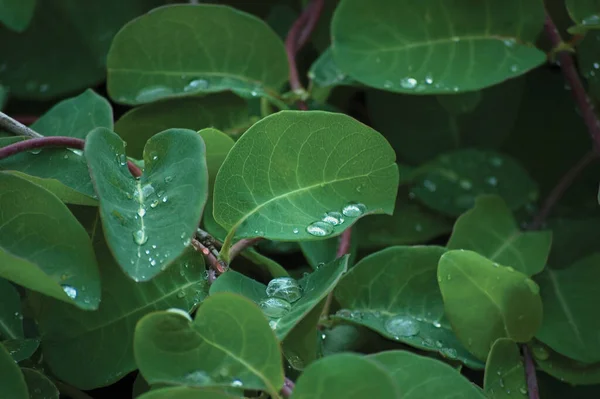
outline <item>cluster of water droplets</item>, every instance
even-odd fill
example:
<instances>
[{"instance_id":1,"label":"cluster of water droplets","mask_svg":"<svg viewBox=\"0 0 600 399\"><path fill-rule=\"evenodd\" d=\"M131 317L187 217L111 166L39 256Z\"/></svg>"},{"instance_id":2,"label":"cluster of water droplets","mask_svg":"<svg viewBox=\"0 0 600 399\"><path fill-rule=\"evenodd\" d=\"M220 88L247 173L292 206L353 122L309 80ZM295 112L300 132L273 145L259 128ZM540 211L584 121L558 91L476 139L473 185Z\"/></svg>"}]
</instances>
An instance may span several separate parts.
<instances>
[{"instance_id":1,"label":"cluster of water droplets","mask_svg":"<svg viewBox=\"0 0 600 399\"><path fill-rule=\"evenodd\" d=\"M342 208L341 212L335 211L326 212L321 219L310 224L306 227L306 231L313 236L324 237L332 234L335 226L339 226L345 222L347 218L356 218L361 216L368 210L364 204L352 202ZM296 234L300 231L294 228L293 232Z\"/></svg>"},{"instance_id":2,"label":"cluster of water droplets","mask_svg":"<svg viewBox=\"0 0 600 399\"><path fill-rule=\"evenodd\" d=\"M234 376L232 378L229 368L224 366L210 376L205 370L196 370L188 373L183 377L185 385L200 387L217 383L218 385L228 384L234 388L243 388L244 384L242 380Z\"/></svg>"},{"instance_id":3,"label":"cluster of water droplets","mask_svg":"<svg viewBox=\"0 0 600 399\"><path fill-rule=\"evenodd\" d=\"M303 293L302 287L300 285L296 280L290 277L280 277L271 280L268 284L265 290L267 297L260 302L259 305L265 315L271 318L270 323L271 328L274 329L277 327L278 320L289 312L292 308L292 304L296 302L302 297Z\"/></svg>"}]
</instances>

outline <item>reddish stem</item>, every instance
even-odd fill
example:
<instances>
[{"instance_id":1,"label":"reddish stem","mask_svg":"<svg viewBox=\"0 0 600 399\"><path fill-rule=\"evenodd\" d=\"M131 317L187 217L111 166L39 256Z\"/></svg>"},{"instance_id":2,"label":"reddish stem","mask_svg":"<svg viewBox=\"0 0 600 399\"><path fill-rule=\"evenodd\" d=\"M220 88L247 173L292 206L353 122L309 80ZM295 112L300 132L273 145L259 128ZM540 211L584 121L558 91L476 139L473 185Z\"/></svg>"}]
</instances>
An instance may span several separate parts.
<instances>
[{"instance_id":1,"label":"reddish stem","mask_svg":"<svg viewBox=\"0 0 600 399\"><path fill-rule=\"evenodd\" d=\"M246 249L252 246L263 239L262 237L258 237L254 238L246 239L241 239L231 246L229 253L229 263L238 255Z\"/></svg>"},{"instance_id":2,"label":"reddish stem","mask_svg":"<svg viewBox=\"0 0 600 399\"><path fill-rule=\"evenodd\" d=\"M220 262L210 249L203 245L200 241L196 239L192 239L191 243L194 248L199 252L201 252L208 262L210 266L215 272L217 274L221 274L225 272L228 268L221 262Z\"/></svg>"},{"instance_id":3,"label":"reddish stem","mask_svg":"<svg viewBox=\"0 0 600 399\"><path fill-rule=\"evenodd\" d=\"M283 398L287 398L291 397L293 390L295 386L295 383L288 378L286 377L285 376L284 385L281 391Z\"/></svg>"},{"instance_id":4,"label":"reddish stem","mask_svg":"<svg viewBox=\"0 0 600 399\"><path fill-rule=\"evenodd\" d=\"M525 368L527 385L528 389L529 399L540 399L538 386L535 368L535 365L530 352L526 344L522 344L522 349L525 362Z\"/></svg>"},{"instance_id":5,"label":"reddish stem","mask_svg":"<svg viewBox=\"0 0 600 399\"><path fill-rule=\"evenodd\" d=\"M340 237L339 243L336 255L337 259L338 258L350 252L351 240L352 234L352 230L353 229L349 228L344 231Z\"/></svg>"}]
</instances>

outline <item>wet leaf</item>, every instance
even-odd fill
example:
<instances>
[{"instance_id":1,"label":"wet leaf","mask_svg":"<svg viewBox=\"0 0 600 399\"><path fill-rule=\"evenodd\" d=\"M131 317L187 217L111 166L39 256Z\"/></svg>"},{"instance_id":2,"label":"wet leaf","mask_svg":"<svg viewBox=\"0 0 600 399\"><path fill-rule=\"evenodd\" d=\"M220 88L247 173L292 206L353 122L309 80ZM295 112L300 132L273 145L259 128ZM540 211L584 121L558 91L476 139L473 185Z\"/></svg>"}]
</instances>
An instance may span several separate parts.
<instances>
[{"instance_id":1,"label":"wet leaf","mask_svg":"<svg viewBox=\"0 0 600 399\"><path fill-rule=\"evenodd\" d=\"M485 391L490 399L509 399L514 397L524 399L528 398L527 389L527 385L525 371L519 348L516 343L509 339L502 338L497 340L493 345L486 363L484 382Z\"/></svg>"}]
</instances>

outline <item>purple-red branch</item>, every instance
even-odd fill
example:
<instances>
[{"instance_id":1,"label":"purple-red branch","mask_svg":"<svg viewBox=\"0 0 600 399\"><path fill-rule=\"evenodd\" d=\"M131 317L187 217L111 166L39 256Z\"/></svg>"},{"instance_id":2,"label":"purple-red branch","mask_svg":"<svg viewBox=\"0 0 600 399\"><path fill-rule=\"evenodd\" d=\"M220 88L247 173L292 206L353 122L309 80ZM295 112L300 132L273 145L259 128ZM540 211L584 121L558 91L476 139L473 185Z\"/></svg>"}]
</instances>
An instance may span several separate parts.
<instances>
[{"instance_id":1,"label":"purple-red branch","mask_svg":"<svg viewBox=\"0 0 600 399\"><path fill-rule=\"evenodd\" d=\"M230 262L237 256L246 249L254 245L259 242L264 238L261 237L255 237L257 238L242 239L233 244L230 249L228 258Z\"/></svg>"},{"instance_id":2,"label":"purple-red branch","mask_svg":"<svg viewBox=\"0 0 600 399\"><path fill-rule=\"evenodd\" d=\"M538 386L535 368L535 365L530 352L526 344L522 344L522 348L525 364L526 377L527 385L528 389L529 399L540 399Z\"/></svg>"},{"instance_id":3,"label":"purple-red branch","mask_svg":"<svg viewBox=\"0 0 600 399\"><path fill-rule=\"evenodd\" d=\"M350 252L351 239L352 235L352 228L348 228L341 234L336 255L336 259Z\"/></svg>"},{"instance_id":4,"label":"purple-red branch","mask_svg":"<svg viewBox=\"0 0 600 399\"><path fill-rule=\"evenodd\" d=\"M293 390L295 386L295 383L288 378L286 377L285 376L284 385L281 391L283 398L287 398L291 397Z\"/></svg>"}]
</instances>

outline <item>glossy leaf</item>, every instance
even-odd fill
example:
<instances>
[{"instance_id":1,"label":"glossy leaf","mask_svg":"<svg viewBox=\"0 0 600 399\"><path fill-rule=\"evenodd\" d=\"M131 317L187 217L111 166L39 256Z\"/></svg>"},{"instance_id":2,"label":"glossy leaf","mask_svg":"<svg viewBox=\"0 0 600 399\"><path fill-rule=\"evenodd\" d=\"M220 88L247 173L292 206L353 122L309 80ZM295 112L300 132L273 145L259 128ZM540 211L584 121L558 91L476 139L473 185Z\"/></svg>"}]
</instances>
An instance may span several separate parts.
<instances>
[{"instance_id":1,"label":"glossy leaf","mask_svg":"<svg viewBox=\"0 0 600 399\"><path fill-rule=\"evenodd\" d=\"M459 397L465 399L482 399L486 397L477 387L450 366L442 362L405 351L385 351L370 356L366 358L377 363L391 375L399 389L404 394L397 397L449 399Z\"/></svg>"},{"instance_id":2,"label":"glossy leaf","mask_svg":"<svg viewBox=\"0 0 600 399\"><path fill-rule=\"evenodd\" d=\"M401 391L390 374L376 362L355 354L338 354L321 359L307 368L297 381L290 399L328 399L332 398L363 399L366 393L374 398L401 398Z\"/></svg>"},{"instance_id":3,"label":"glossy leaf","mask_svg":"<svg viewBox=\"0 0 600 399\"><path fill-rule=\"evenodd\" d=\"M128 144L126 149L129 156L141 158L144 146L149 138L162 131L172 128L183 128L197 131L204 128L211 127L222 130L229 134L234 135L241 133L243 128L250 122L246 102L231 93L220 93L204 97L191 97L171 99L149 104L135 108L123 115L115 124L115 130Z\"/></svg>"},{"instance_id":4,"label":"glossy leaf","mask_svg":"<svg viewBox=\"0 0 600 399\"><path fill-rule=\"evenodd\" d=\"M315 270L319 267L334 260L336 257L340 239L337 237L327 239L318 241L310 241L300 242L299 244L303 254L311 267Z\"/></svg>"},{"instance_id":5,"label":"glossy leaf","mask_svg":"<svg viewBox=\"0 0 600 399\"><path fill-rule=\"evenodd\" d=\"M428 0L415 3L408 0L400 0L391 4L385 0L371 1L366 8L361 0L343 0L336 10L331 27L333 57L339 68L358 81L373 87L399 92L429 94L476 90L496 84L524 73L546 62L545 53L534 47L533 43L542 29L545 15L542 1L529 1L524 4L519 0L506 1L501 4L490 0L474 5L466 0L455 2L449 7L437 0Z\"/></svg>"},{"instance_id":6,"label":"glossy leaf","mask_svg":"<svg viewBox=\"0 0 600 399\"><path fill-rule=\"evenodd\" d=\"M314 84L320 87L327 87L343 85L358 85L360 84L340 70L334 60L331 48L327 48L311 66L309 71L308 76Z\"/></svg>"},{"instance_id":7,"label":"glossy leaf","mask_svg":"<svg viewBox=\"0 0 600 399\"><path fill-rule=\"evenodd\" d=\"M36 0L0 0L0 22L2 23L10 29L19 32L23 32L28 26L31 20L36 4Z\"/></svg>"},{"instance_id":8,"label":"glossy leaf","mask_svg":"<svg viewBox=\"0 0 600 399\"><path fill-rule=\"evenodd\" d=\"M0 53L4 54L0 69L0 80L10 88L11 94L19 98L48 99L69 93L76 92L101 82L105 77L106 55L112 39L117 31L124 23L156 6L165 3L160 0L129 0L125 3L120 0L107 0L100 2L85 3L74 0L54 0L52 1L38 1L31 21L27 30L21 33L11 31L0 26ZM31 0L16 0L20 3Z\"/></svg>"},{"instance_id":9,"label":"glossy leaf","mask_svg":"<svg viewBox=\"0 0 600 399\"><path fill-rule=\"evenodd\" d=\"M21 370L28 388L29 394L29 399L59 399L59 392L57 388L51 380L39 371L29 368L22 368Z\"/></svg>"},{"instance_id":10,"label":"glossy leaf","mask_svg":"<svg viewBox=\"0 0 600 399\"><path fill-rule=\"evenodd\" d=\"M19 293L13 285L7 280L0 278L0 337L8 339L15 339L24 337L21 309L21 301Z\"/></svg>"},{"instance_id":11,"label":"glossy leaf","mask_svg":"<svg viewBox=\"0 0 600 399\"><path fill-rule=\"evenodd\" d=\"M240 398L243 396L233 396L219 390L207 389L200 389L196 387L192 388L186 387L171 387L169 388L155 389L140 396L139 399L231 399Z\"/></svg>"},{"instance_id":12,"label":"glossy leaf","mask_svg":"<svg viewBox=\"0 0 600 399\"><path fill-rule=\"evenodd\" d=\"M593 29L600 29L600 1L596 0L566 0L566 6L570 16L578 25L568 30L571 33L584 33L588 30Z\"/></svg>"},{"instance_id":13,"label":"glossy leaf","mask_svg":"<svg viewBox=\"0 0 600 399\"><path fill-rule=\"evenodd\" d=\"M90 133L86 141L85 154L100 202L101 219L110 249L119 264L127 274L137 281L147 281L165 269L185 250L198 226L207 195L208 176L206 170L205 147L198 134L190 130L170 129L154 136L149 140L144 150L145 171L139 180L132 177L128 169L124 152L125 145L118 135L106 129L99 128Z\"/></svg>"},{"instance_id":14,"label":"glossy leaf","mask_svg":"<svg viewBox=\"0 0 600 399\"><path fill-rule=\"evenodd\" d=\"M83 309L96 309L100 300L100 289L98 268L91 243L85 231L68 209L58 198L49 192L25 180L6 173L0 173L0 207L2 211L0 217L0 276L27 288L75 305Z\"/></svg>"},{"instance_id":15,"label":"glossy leaf","mask_svg":"<svg viewBox=\"0 0 600 399\"><path fill-rule=\"evenodd\" d=\"M590 364L577 361L561 355L545 345L538 342L533 342L530 346L538 368L555 378L561 381L576 385L591 385L600 384L600 362Z\"/></svg>"},{"instance_id":16,"label":"glossy leaf","mask_svg":"<svg viewBox=\"0 0 600 399\"><path fill-rule=\"evenodd\" d=\"M0 346L0 387L2 387L2 392L3 396L13 399L28 399L29 396L24 377L19 368L1 343Z\"/></svg>"},{"instance_id":17,"label":"glossy leaf","mask_svg":"<svg viewBox=\"0 0 600 399\"><path fill-rule=\"evenodd\" d=\"M365 213L392 213L398 184L398 169L395 163L395 154L384 138L375 131L345 115L316 111L283 111L263 119L250 128L236 143L219 171L215 185L213 214L217 222L229 231L229 236L246 237L262 236L269 239L294 241L316 239L339 234ZM343 217L344 222L333 226L327 223L318 229L322 234L315 236L307 231L313 223L324 224L321 220L326 212L342 212L345 206L358 210ZM364 208L353 203L363 204Z\"/></svg>"},{"instance_id":18,"label":"glossy leaf","mask_svg":"<svg viewBox=\"0 0 600 399\"><path fill-rule=\"evenodd\" d=\"M262 21L252 16L228 7L212 5L175 5L156 9L124 26L114 39L108 55L108 90L113 100L128 104L142 104L165 98L208 92L231 90L250 97L278 92L281 85L288 79L288 64L282 40Z\"/></svg>"},{"instance_id":19,"label":"glossy leaf","mask_svg":"<svg viewBox=\"0 0 600 399\"><path fill-rule=\"evenodd\" d=\"M504 265L508 265L529 276L536 274L542 271L545 266L551 246L552 236L551 231L538 231L522 232L509 209L501 198L496 196L483 196L476 199L475 207L459 217L456 223L451 237L447 245L448 249L463 249L475 251L493 261Z\"/></svg>"},{"instance_id":20,"label":"glossy leaf","mask_svg":"<svg viewBox=\"0 0 600 399\"><path fill-rule=\"evenodd\" d=\"M136 283L122 272L110 253L99 228L94 235L94 243L102 275L102 301L98 310L94 312L84 312L55 301L37 296L30 299L42 338L43 356L51 371L60 379L82 389L91 389L112 384L136 368L132 345L134 329L138 320L152 311L177 307L188 311L204 299L208 291L204 275L205 271L204 259L192 250L188 250L167 270L149 282Z\"/></svg>"},{"instance_id":21,"label":"glossy leaf","mask_svg":"<svg viewBox=\"0 0 600 399\"><path fill-rule=\"evenodd\" d=\"M466 149L443 155L423 167L422 171L411 190L417 198L429 207L450 216L457 216L473 206L477 196L485 194L496 194L504 200L509 209L514 210L537 198L537 188L535 183L524 169L513 159L507 156L492 152Z\"/></svg>"},{"instance_id":22,"label":"glossy leaf","mask_svg":"<svg viewBox=\"0 0 600 399\"><path fill-rule=\"evenodd\" d=\"M600 254L594 254L575 263L568 268L559 270L548 268L535 279L540 286L541 294L544 304L544 320L536 337L560 354L585 363L600 362L600 337L596 333L600 327L600 322L594 317L589 317L593 304L600 300L600 294L596 288L596 283L600 277Z\"/></svg>"},{"instance_id":23,"label":"glossy leaf","mask_svg":"<svg viewBox=\"0 0 600 399\"><path fill-rule=\"evenodd\" d=\"M484 381L484 388L486 393L490 399L509 399L514 397L524 399L528 398L527 392L527 385L525 371L519 348L513 340L501 338L497 340L493 345L487 360Z\"/></svg>"},{"instance_id":24,"label":"glossy leaf","mask_svg":"<svg viewBox=\"0 0 600 399\"><path fill-rule=\"evenodd\" d=\"M365 326L388 338L428 351L434 351L452 360L458 360L474 368L483 368L482 364L470 354L458 340L444 314L444 304L436 281L436 269L441 255L445 252L444 248L433 246L423 246L405 247L400 246L388 248L366 257L359 262L344 276L335 291L335 296L343 309L336 314L337 318Z\"/></svg>"},{"instance_id":25,"label":"glossy leaf","mask_svg":"<svg viewBox=\"0 0 600 399\"><path fill-rule=\"evenodd\" d=\"M11 339L3 341L2 340L2 344L12 357L15 362L20 362L31 357L35 353L39 347L40 341L36 338L29 338L27 339ZM22 315L19 314L18 318L21 319Z\"/></svg>"},{"instance_id":26,"label":"glossy leaf","mask_svg":"<svg viewBox=\"0 0 600 399\"><path fill-rule=\"evenodd\" d=\"M218 171L225 160L229 152L235 143L232 138L228 136L224 133L214 128L207 128L199 131L198 133L202 138L206 146L206 160L209 179L209 185L212 187L216 178Z\"/></svg>"},{"instance_id":27,"label":"glossy leaf","mask_svg":"<svg viewBox=\"0 0 600 399\"><path fill-rule=\"evenodd\" d=\"M134 348L137 363L143 376L150 384L165 383L192 386L225 386L261 390L276 394L283 384L283 371L278 343L268 324L259 308L249 301L237 295L222 292L205 300L198 310L193 322L179 314L171 312L156 312L146 316L138 324L135 331Z\"/></svg>"},{"instance_id":28,"label":"glossy leaf","mask_svg":"<svg viewBox=\"0 0 600 399\"><path fill-rule=\"evenodd\" d=\"M494 342L500 338L509 338L516 342L528 342L538 330L542 321L542 305L538 285L524 274L509 267L499 265L471 251L453 250L444 254L440 259L438 269L438 280L444 302L444 309L454 331L462 343L479 359L485 360Z\"/></svg>"}]
</instances>

